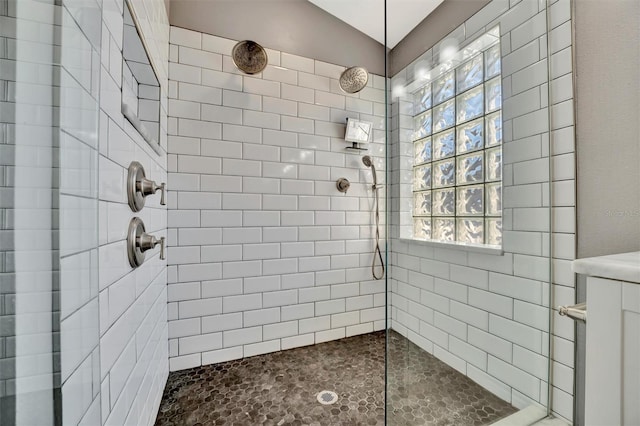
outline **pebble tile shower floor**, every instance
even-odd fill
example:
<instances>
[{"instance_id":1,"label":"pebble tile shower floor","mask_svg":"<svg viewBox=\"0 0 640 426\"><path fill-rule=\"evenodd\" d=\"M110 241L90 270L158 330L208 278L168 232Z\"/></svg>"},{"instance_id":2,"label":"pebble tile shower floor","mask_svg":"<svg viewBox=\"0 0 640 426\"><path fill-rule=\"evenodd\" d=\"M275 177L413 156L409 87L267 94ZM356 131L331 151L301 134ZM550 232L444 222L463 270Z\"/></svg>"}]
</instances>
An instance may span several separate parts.
<instances>
[{"instance_id":1,"label":"pebble tile shower floor","mask_svg":"<svg viewBox=\"0 0 640 426\"><path fill-rule=\"evenodd\" d=\"M156 426L240 425L384 425L384 374L385 332L378 332L330 342L170 373L156 422ZM389 342L389 425L482 425L489 424L516 411L513 407L396 333L391 331ZM321 405L317 399L317 393L324 390L335 391L339 400L333 405Z\"/></svg>"}]
</instances>

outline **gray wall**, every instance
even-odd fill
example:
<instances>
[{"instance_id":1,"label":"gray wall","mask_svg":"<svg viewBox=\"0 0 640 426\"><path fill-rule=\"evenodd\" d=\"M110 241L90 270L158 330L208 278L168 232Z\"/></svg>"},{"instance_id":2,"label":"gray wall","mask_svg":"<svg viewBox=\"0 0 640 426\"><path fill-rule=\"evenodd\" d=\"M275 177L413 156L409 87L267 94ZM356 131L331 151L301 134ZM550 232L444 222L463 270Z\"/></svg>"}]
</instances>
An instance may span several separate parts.
<instances>
[{"instance_id":1,"label":"gray wall","mask_svg":"<svg viewBox=\"0 0 640 426\"><path fill-rule=\"evenodd\" d=\"M640 250L640 102L640 2L633 0L602 1L598 0L581 0L576 2L575 17L577 96L577 191L578 257L586 257Z\"/></svg>"},{"instance_id":2,"label":"gray wall","mask_svg":"<svg viewBox=\"0 0 640 426\"><path fill-rule=\"evenodd\" d=\"M446 0L419 24L399 43L391 51L389 57L389 75L393 76L403 69L415 59L434 45L490 2L490 0Z\"/></svg>"},{"instance_id":3,"label":"gray wall","mask_svg":"<svg viewBox=\"0 0 640 426\"><path fill-rule=\"evenodd\" d=\"M385 50L383 45L305 0L171 0L170 24L176 26L222 37L238 40L251 39L268 48L345 66L365 66L370 72L384 76L384 60Z\"/></svg>"},{"instance_id":4,"label":"gray wall","mask_svg":"<svg viewBox=\"0 0 640 426\"><path fill-rule=\"evenodd\" d=\"M582 0L575 3L575 15L577 111L577 193L578 257L588 257L640 249L640 82L640 3L635 0L623 0L603 2L598 0ZM584 424L584 360L585 329L580 324L577 329L576 379L576 425ZM585 276L577 276L577 302L585 301Z\"/></svg>"}]
</instances>

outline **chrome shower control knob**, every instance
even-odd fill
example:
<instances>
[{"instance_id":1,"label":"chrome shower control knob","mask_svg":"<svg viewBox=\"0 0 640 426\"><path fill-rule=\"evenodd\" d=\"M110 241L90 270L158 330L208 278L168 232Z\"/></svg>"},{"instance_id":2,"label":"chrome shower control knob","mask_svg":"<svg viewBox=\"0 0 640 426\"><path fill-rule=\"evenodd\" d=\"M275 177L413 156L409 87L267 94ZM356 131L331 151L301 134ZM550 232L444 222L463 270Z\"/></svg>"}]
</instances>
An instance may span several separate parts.
<instances>
[{"instance_id":1,"label":"chrome shower control knob","mask_svg":"<svg viewBox=\"0 0 640 426\"><path fill-rule=\"evenodd\" d=\"M338 191L346 194L350 186L350 183L348 179L344 178L337 179L336 186L338 190Z\"/></svg>"},{"instance_id":2,"label":"chrome shower control knob","mask_svg":"<svg viewBox=\"0 0 640 426\"><path fill-rule=\"evenodd\" d=\"M165 200L165 183L157 184L155 182L145 178L142 178L136 185L136 189L146 197L148 195L155 194L157 190L161 190L161 196L160 205L166 205Z\"/></svg>"},{"instance_id":3,"label":"chrome shower control knob","mask_svg":"<svg viewBox=\"0 0 640 426\"><path fill-rule=\"evenodd\" d=\"M138 162L134 161L130 165L128 169L127 188L128 202L131 209L135 212L141 211L145 204L145 200L146 196L154 194L159 190L161 190L161 196L160 205L166 205L165 198L165 183L158 184L154 181L150 180L146 178L143 166Z\"/></svg>"},{"instance_id":4,"label":"chrome shower control knob","mask_svg":"<svg viewBox=\"0 0 640 426\"><path fill-rule=\"evenodd\" d=\"M130 222L127 237L127 250L129 263L134 269L142 265L145 259L145 252L154 248L158 245L160 245L160 259L165 261L165 237L158 238L152 235L146 233L144 224L140 218L134 217Z\"/></svg>"}]
</instances>

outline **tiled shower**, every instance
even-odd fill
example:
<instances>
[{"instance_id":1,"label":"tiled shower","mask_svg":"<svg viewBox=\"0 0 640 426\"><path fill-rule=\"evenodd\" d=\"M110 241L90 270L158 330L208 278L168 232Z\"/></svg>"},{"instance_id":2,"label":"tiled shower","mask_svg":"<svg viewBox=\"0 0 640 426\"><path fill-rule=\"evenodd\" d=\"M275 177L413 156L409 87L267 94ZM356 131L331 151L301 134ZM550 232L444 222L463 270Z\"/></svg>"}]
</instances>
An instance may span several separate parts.
<instances>
[{"instance_id":1,"label":"tiled shower","mask_svg":"<svg viewBox=\"0 0 640 426\"><path fill-rule=\"evenodd\" d=\"M344 67L277 51L268 51L270 63L260 75L243 76L233 63L230 54L236 41L173 27L170 50L168 168L170 181L174 182L168 208L169 245L168 290L170 369L175 370L298 347L385 329L385 281L372 279L370 266L373 231L372 174L362 166L361 154L345 151L344 122L349 117L375 123L370 152L376 159L378 170L384 171L384 77L373 75L367 87L357 95L344 95L337 81ZM352 183L347 193L338 193L335 181L343 176Z\"/></svg>"},{"instance_id":2,"label":"tiled shower","mask_svg":"<svg viewBox=\"0 0 640 426\"><path fill-rule=\"evenodd\" d=\"M479 400L499 401L503 416L522 409L536 419L552 414L571 423L574 409L574 327L571 321L552 318L550 306L574 303L574 277L569 265L575 257L575 157L572 76L573 72L570 1L493 0L408 58L388 53L387 74L370 72L366 88L347 95L338 84L342 72L354 63L337 63L265 43L269 64L261 73L249 75L236 68L230 53L238 41L223 33L172 26L164 0L86 0L80 1L0 0L0 100L1 198L0 418L3 424L152 424L195 373L225 382L228 372L252 363L253 380L261 370L279 380L273 366L298 354L311 365L339 365L357 380L370 380L370 424L419 424L429 423L429 414L415 408L428 403L429 376L415 366L430 366L461 389L476 388ZM415 139L413 88L421 84L417 70L426 63L435 77L445 41L455 39L463 49L494 29L499 28L502 142L501 217L502 242L489 248L423 241L413 238ZM122 111L124 26L129 9L159 85L158 137L149 139ZM152 248L141 266L133 268L127 258L128 225L135 216L142 220L149 235L166 238L166 261ZM127 196L128 170L133 160L143 164L147 178L166 185L166 207L160 203L160 191L148 196L143 209L133 212ZM384 279L374 279L371 272L375 228L373 176L361 156L373 157L379 184ZM305 389L309 410L320 424L331 422L331 405L318 405L317 392L334 390L353 422L360 403L334 384L335 389ZM373 131L366 152L345 149L346 118L372 123ZM278 412L264 422L294 421L283 402ZM344 177L352 183L346 193L338 192L335 182ZM412 407L415 417L401 417L402 407ZM362 354L363 360L349 360L349 353ZM193 424L202 418L172 419ZM354 341L368 346L349 350Z\"/></svg>"}]
</instances>

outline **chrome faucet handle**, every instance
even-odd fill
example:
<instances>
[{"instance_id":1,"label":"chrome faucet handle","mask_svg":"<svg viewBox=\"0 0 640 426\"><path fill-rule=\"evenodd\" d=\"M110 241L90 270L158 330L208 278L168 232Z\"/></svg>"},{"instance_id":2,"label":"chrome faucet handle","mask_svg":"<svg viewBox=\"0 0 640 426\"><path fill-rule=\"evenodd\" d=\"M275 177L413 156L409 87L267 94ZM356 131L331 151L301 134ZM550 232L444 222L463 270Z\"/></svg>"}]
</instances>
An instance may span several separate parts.
<instances>
[{"instance_id":1,"label":"chrome faucet handle","mask_svg":"<svg viewBox=\"0 0 640 426\"><path fill-rule=\"evenodd\" d=\"M149 195L154 194L159 190L161 190L161 196L160 205L166 205L165 198L166 187L165 183L157 184L156 182L146 178L143 166L139 162L133 161L128 168L127 189L128 203L133 212L141 211L145 204L145 198Z\"/></svg>"},{"instance_id":2,"label":"chrome faucet handle","mask_svg":"<svg viewBox=\"0 0 640 426\"><path fill-rule=\"evenodd\" d=\"M127 248L129 263L134 268L141 266L145 259L145 252L154 248L158 245L160 245L160 259L165 261L165 237L158 238L153 235L146 233L144 224L140 218L135 217L130 221L127 239Z\"/></svg>"},{"instance_id":3,"label":"chrome faucet handle","mask_svg":"<svg viewBox=\"0 0 640 426\"><path fill-rule=\"evenodd\" d=\"M161 196L160 205L166 205L165 197L166 189L166 185L165 183L161 183L158 189L161 189Z\"/></svg>"},{"instance_id":4,"label":"chrome faucet handle","mask_svg":"<svg viewBox=\"0 0 640 426\"><path fill-rule=\"evenodd\" d=\"M165 237L156 238L155 236L148 234L145 231L142 235L138 236L136 244L143 253L151 249L160 244L160 259L165 261Z\"/></svg>"},{"instance_id":5,"label":"chrome faucet handle","mask_svg":"<svg viewBox=\"0 0 640 426\"><path fill-rule=\"evenodd\" d=\"M165 241L165 237L161 237L160 240L160 245L161 243L160 250L160 260L166 260L165 251L165 246L166 248Z\"/></svg>"},{"instance_id":6,"label":"chrome faucet handle","mask_svg":"<svg viewBox=\"0 0 640 426\"><path fill-rule=\"evenodd\" d=\"M165 183L158 184L154 181L150 180L146 178L142 178L137 182L136 187L139 192L145 197L149 195L154 194L158 191L156 190L161 190L161 196L160 205L166 205L165 200L165 187L166 187Z\"/></svg>"}]
</instances>

